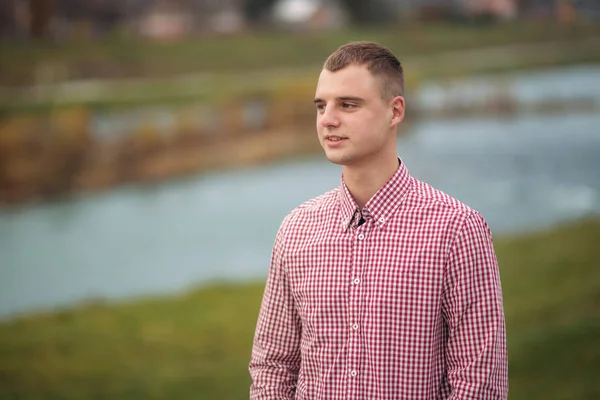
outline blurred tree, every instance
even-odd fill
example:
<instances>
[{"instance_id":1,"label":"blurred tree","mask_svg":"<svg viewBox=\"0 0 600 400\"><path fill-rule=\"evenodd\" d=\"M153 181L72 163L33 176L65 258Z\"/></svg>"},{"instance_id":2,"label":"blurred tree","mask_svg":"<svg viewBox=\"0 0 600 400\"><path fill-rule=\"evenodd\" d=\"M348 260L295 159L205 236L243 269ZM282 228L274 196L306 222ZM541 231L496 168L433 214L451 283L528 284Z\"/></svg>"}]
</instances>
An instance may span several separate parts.
<instances>
[{"instance_id":1,"label":"blurred tree","mask_svg":"<svg viewBox=\"0 0 600 400\"><path fill-rule=\"evenodd\" d=\"M272 8L278 0L247 0L244 2L244 6L243 10L245 15L251 23L257 23L261 21L264 17L266 12Z\"/></svg>"},{"instance_id":2,"label":"blurred tree","mask_svg":"<svg viewBox=\"0 0 600 400\"><path fill-rule=\"evenodd\" d=\"M9 2L3 1L5 2L0 2L0 37L10 34L16 31L16 23L15 19L16 9L15 11L16 5L14 2L8 1Z\"/></svg>"},{"instance_id":3,"label":"blurred tree","mask_svg":"<svg viewBox=\"0 0 600 400\"><path fill-rule=\"evenodd\" d=\"M389 22L394 19L396 14L395 11L390 4L390 2L378 0L365 1L363 0L341 0L340 2L348 11L354 23L359 24L367 24L374 23Z\"/></svg>"},{"instance_id":4,"label":"blurred tree","mask_svg":"<svg viewBox=\"0 0 600 400\"><path fill-rule=\"evenodd\" d=\"M50 30L50 24L55 8L55 4L54 0L29 0L29 8L31 20L30 21L30 27L31 35L35 38L45 38L49 36Z\"/></svg>"},{"instance_id":5,"label":"blurred tree","mask_svg":"<svg viewBox=\"0 0 600 400\"><path fill-rule=\"evenodd\" d=\"M529 15L531 14L535 4L535 0L521 0L517 2L518 11L520 15Z\"/></svg>"},{"instance_id":6,"label":"blurred tree","mask_svg":"<svg viewBox=\"0 0 600 400\"><path fill-rule=\"evenodd\" d=\"M97 33L105 34L111 31L122 19L122 15L123 7L116 3L108 1L97 1L90 4L91 8L91 14L93 17L94 22L96 26Z\"/></svg>"}]
</instances>

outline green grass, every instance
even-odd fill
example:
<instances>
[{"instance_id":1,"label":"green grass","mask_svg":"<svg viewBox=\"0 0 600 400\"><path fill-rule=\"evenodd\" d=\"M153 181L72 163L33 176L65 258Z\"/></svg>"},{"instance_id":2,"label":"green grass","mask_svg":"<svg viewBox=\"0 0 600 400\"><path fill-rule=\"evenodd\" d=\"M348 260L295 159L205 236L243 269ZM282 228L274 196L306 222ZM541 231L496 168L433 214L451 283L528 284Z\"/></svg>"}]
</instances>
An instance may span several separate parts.
<instances>
[{"instance_id":1,"label":"green grass","mask_svg":"<svg viewBox=\"0 0 600 400\"><path fill-rule=\"evenodd\" d=\"M600 220L575 224L549 233L498 242L497 249L501 270L507 323L511 381L511 399L581 399L590 400L600 398L600 383L597 378L600 374L600 283Z\"/></svg>"},{"instance_id":2,"label":"green grass","mask_svg":"<svg viewBox=\"0 0 600 400\"><path fill-rule=\"evenodd\" d=\"M248 396L249 379L247 369L255 323L262 293L262 283L242 285L217 285L180 296L132 301L119 304L91 304L55 313L18 318L0 324L0 399L91 399L110 398L133 399L242 399ZM508 334L510 369L510 399L589 400L600 398L600 385L595 383L600 375L600 267L600 220L588 220L563 226L549 232L513 238L498 238L496 242L503 283Z\"/></svg>"},{"instance_id":3,"label":"green grass","mask_svg":"<svg viewBox=\"0 0 600 400\"><path fill-rule=\"evenodd\" d=\"M247 397L247 365L261 289L259 285L251 286L218 286L197 291L183 297L142 301L118 306L97 304L70 311L9 322L0 328L0 397L61 399L104 398L115 396L123 399L136 398L196 398L233 399Z\"/></svg>"}]
</instances>

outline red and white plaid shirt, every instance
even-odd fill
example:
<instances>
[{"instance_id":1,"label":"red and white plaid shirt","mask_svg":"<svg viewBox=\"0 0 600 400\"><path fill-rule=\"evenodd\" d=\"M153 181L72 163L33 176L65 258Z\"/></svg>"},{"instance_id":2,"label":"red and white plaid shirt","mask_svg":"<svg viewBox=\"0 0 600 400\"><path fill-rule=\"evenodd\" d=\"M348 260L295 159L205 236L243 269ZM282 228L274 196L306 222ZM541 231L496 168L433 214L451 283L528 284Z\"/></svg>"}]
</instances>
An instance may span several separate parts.
<instances>
[{"instance_id":1,"label":"red and white plaid shirt","mask_svg":"<svg viewBox=\"0 0 600 400\"><path fill-rule=\"evenodd\" d=\"M500 277L490 231L481 214L457 200L412 177L402 163L395 174L360 211L342 180L340 187L305 203L291 212L280 226L273 248L271 263L254 339L250 369L252 380L249 399L354 400L506 399L508 387L506 338ZM366 222L358 226L361 213Z\"/></svg>"}]
</instances>

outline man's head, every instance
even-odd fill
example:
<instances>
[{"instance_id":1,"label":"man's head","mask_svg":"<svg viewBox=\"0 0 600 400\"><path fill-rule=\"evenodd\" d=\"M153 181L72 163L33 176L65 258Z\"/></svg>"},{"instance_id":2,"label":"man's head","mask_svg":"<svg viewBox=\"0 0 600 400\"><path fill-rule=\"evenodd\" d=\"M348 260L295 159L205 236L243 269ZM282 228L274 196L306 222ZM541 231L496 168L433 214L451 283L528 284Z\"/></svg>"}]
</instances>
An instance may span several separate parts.
<instances>
[{"instance_id":1,"label":"man's head","mask_svg":"<svg viewBox=\"0 0 600 400\"><path fill-rule=\"evenodd\" d=\"M390 51L379 44L368 42L355 42L341 46L327 60L319 77L315 97L315 103L317 110L317 131L320 142L329 160L346 167L359 167L378 168L396 163L396 136L397 126L404 119L403 72L400 63Z\"/></svg>"}]
</instances>

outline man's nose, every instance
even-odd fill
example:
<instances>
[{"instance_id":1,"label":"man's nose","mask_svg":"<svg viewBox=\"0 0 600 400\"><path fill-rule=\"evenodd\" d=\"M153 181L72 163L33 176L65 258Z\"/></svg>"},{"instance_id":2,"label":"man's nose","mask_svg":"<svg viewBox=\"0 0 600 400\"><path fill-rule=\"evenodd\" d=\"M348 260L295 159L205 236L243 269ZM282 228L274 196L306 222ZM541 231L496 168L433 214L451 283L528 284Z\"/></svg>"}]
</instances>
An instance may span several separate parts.
<instances>
[{"instance_id":1,"label":"man's nose","mask_svg":"<svg viewBox=\"0 0 600 400\"><path fill-rule=\"evenodd\" d=\"M326 107L320 117L320 122L322 126L327 127L335 127L339 126L340 123L339 118L333 107Z\"/></svg>"}]
</instances>

